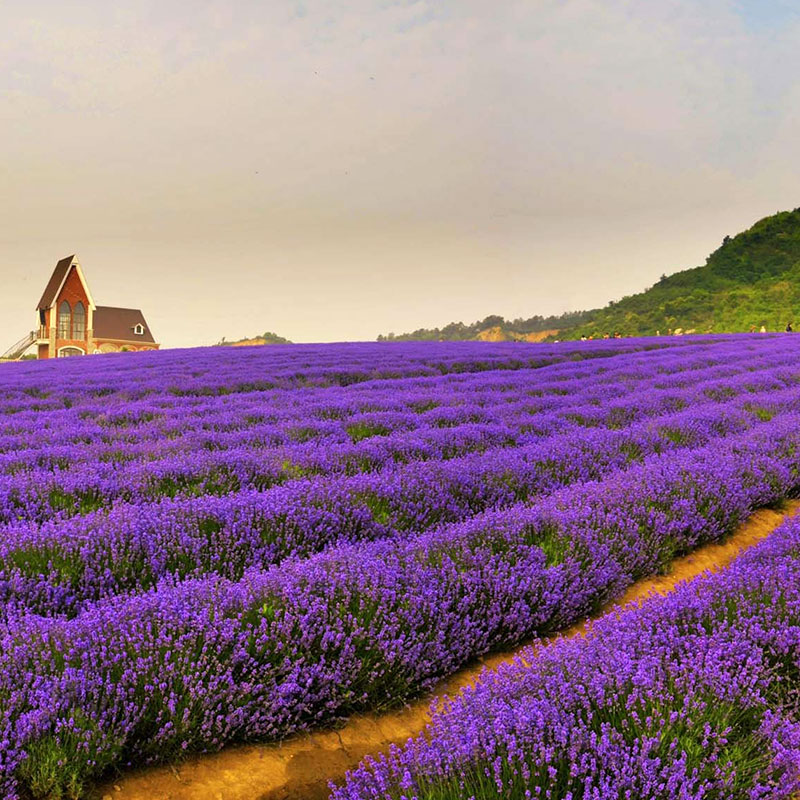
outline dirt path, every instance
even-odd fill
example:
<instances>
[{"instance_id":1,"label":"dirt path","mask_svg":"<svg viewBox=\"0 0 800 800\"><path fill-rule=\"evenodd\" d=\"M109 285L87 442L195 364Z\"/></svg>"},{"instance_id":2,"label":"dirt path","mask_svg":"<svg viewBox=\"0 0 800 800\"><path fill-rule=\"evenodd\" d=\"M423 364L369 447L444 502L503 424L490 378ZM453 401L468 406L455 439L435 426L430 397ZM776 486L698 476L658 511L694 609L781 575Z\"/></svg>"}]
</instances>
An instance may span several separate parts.
<instances>
[{"instance_id":1,"label":"dirt path","mask_svg":"<svg viewBox=\"0 0 800 800\"><path fill-rule=\"evenodd\" d=\"M429 707L433 696L456 693L460 688L473 683L487 665L492 668L511 660L520 647L512 651L493 654L471 665L438 685L431 694L402 709L382 714L364 714L353 716L341 729L297 735L281 743L233 746L218 753L191 757L179 765L154 767L127 772L115 781L102 786L91 795L96 800L265 800L326 800L328 780L338 781L366 755L386 751L391 744L400 744L420 732L429 720ZM598 617L615 605L644 601L652 594L667 594L680 582L693 578L708 570L715 571L727 565L740 553L768 535L784 518L800 509L800 501L786 502L780 511L765 509L757 511L724 543L707 545L689 555L674 561L670 574L642 580L631 586L622 597L599 612ZM585 629L584 621L561 633L567 636L581 635Z\"/></svg>"}]
</instances>

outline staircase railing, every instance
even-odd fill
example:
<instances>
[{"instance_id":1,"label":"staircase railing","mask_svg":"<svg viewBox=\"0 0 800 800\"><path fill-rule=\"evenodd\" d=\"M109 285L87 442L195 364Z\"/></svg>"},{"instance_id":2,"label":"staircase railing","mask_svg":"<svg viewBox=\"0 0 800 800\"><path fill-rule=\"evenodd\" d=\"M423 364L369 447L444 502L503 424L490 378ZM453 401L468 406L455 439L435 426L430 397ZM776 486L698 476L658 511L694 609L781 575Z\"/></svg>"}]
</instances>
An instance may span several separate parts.
<instances>
[{"instance_id":1,"label":"staircase railing","mask_svg":"<svg viewBox=\"0 0 800 800\"><path fill-rule=\"evenodd\" d=\"M16 360L21 357L24 353L37 339L36 332L32 331L17 342L0 356L0 360Z\"/></svg>"}]
</instances>

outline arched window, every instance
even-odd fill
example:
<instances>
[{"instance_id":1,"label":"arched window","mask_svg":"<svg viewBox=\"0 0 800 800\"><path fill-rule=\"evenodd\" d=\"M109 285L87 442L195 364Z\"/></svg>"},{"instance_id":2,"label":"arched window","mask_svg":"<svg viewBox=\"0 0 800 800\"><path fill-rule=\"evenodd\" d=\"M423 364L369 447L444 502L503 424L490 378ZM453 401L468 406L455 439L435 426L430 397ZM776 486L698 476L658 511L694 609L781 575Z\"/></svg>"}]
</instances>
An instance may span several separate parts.
<instances>
[{"instance_id":1,"label":"arched window","mask_svg":"<svg viewBox=\"0 0 800 800\"><path fill-rule=\"evenodd\" d=\"M65 300L59 305L58 314L58 327L57 334L59 339L69 339L71 332L71 309L69 303Z\"/></svg>"},{"instance_id":2,"label":"arched window","mask_svg":"<svg viewBox=\"0 0 800 800\"><path fill-rule=\"evenodd\" d=\"M73 309L72 318L72 339L77 340L81 340L85 339L86 331L86 318L85 309L81 301L76 303Z\"/></svg>"}]
</instances>

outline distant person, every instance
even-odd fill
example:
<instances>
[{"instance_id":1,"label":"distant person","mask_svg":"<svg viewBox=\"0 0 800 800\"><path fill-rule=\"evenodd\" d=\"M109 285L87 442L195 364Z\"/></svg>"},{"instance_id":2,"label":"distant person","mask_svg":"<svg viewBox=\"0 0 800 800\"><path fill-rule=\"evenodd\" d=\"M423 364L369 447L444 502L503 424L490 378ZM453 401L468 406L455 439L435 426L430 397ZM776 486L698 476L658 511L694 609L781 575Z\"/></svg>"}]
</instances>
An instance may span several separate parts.
<instances>
[{"instance_id":1,"label":"distant person","mask_svg":"<svg viewBox=\"0 0 800 800\"><path fill-rule=\"evenodd\" d=\"M606 332L603 336L603 339L609 339L610 337L611 336L607 333Z\"/></svg>"},{"instance_id":2,"label":"distant person","mask_svg":"<svg viewBox=\"0 0 800 800\"><path fill-rule=\"evenodd\" d=\"M656 336L659 337L661 336L660 330L657 330L656 332Z\"/></svg>"},{"instance_id":3,"label":"distant person","mask_svg":"<svg viewBox=\"0 0 800 800\"><path fill-rule=\"evenodd\" d=\"M791 321L787 323L785 330L785 332L793 332L793 329Z\"/></svg>"},{"instance_id":4,"label":"distant person","mask_svg":"<svg viewBox=\"0 0 800 800\"><path fill-rule=\"evenodd\" d=\"M756 331L756 327L755 325L751 325L750 328L750 333L755 333Z\"/></svg>"},{"instance_id":5,"label":"distant person","mask_svg":"<svg viewBox=\"0 0 800 800\"><path fill-rule=\"evenodd\" d=\"M762 333L762 334L767 332L766 326L762 324L762 325L760 328L760 333Z\"/></svg>"}]
</instances>

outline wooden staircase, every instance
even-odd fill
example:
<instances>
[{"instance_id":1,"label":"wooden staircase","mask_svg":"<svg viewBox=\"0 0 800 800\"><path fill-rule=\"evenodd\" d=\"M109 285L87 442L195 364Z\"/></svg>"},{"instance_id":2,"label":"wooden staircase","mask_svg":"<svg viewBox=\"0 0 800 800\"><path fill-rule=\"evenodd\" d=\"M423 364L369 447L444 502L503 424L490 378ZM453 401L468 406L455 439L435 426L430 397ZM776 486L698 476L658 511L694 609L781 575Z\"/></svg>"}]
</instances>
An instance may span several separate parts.
<instances>
[{"instance_id":1,"label":"wooden staircase","mask_svg":"<svg viewBox=\"0 0 800 800\"><path fill-rule=\"evenodd\" d=\"M25 352L37 340L36 331L32 331L17 342L0 356L0 360L18 360Z\"/></svg>"}]
</instances>

